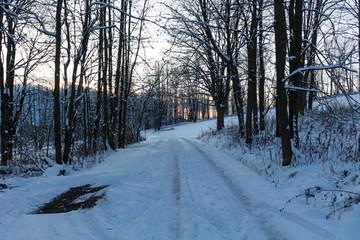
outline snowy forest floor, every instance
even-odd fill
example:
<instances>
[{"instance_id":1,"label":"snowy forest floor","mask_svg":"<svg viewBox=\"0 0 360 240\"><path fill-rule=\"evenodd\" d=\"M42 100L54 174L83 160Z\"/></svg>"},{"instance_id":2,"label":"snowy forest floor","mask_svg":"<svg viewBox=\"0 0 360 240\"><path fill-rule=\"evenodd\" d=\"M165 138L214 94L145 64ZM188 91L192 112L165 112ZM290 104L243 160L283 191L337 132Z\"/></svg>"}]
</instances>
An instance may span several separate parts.
<instances>
[{"instance_id":1,"label":"snowy forest floor","mask_svg":"<svg viewBox=\"0 0 360 240\"><path fill-rule=\"evenodd\" d=\"M313 113L301 118L301 148L295 152L297 158L290 167L281 167L281 157L278 140L274 138L270 118L267 132L261 133L252 146L242 143L236 135L236 117L226 118L226 128L219 133L209 129L216 127L216 119L168 127L159 132L147 131L147 141L130 146L117 152L109 152L103 161L90 169L74 171L67 167L65 176L57 176L62 166L48 168L42 176L29 178L13 177L0 180L9 188L0 190L0 237L4 239L181 239L359 239L360 206L356 203L359 192L359 159L350 157L358 155L359 117L336 103L329 108L320 105ZM50 203L54 203L50 208L61 206L61 199L65 194L72 205L80 206L78 210L60 213L38 214ZM81 207L89 199L97 203Z\"/></svg>"}]
</instances>

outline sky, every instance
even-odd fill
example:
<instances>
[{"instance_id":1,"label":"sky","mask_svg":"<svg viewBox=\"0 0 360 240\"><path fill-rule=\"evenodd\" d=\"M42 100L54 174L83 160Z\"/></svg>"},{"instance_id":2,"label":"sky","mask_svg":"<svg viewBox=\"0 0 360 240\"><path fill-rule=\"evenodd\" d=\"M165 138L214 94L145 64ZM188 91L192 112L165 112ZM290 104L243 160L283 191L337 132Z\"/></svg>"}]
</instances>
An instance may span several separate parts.
<instances>
[{"instance_id":1,"label":"sky","mask_svg":"<svg viewBox=\"0 0 360 240\"><path fill-rule=\"evenodd\" d=\"M165 16L168 14L168 10L166 8L162 3L164 2L168 2L168 0L159 0L155 1L151 1L150 11L149 12L147 18L150 22L146 23L146 32L149 39L149 47L145 49L146 53L146 57L152 59L160 61L164 57L164 53L170 48L170 44L167 42L171 39L164 30L159 26L163 26L166 22Z\"/></svg>"}]
</instances>

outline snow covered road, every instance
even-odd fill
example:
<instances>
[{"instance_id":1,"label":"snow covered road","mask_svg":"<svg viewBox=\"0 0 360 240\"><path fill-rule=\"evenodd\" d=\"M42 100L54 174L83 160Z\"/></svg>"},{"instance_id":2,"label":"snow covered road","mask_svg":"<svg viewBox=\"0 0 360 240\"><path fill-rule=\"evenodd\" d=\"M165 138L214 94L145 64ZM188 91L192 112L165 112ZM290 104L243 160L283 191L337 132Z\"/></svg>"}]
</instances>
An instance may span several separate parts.
<instances>
[{"instance_id":1,"label":"snow covered road","mask_svg":"<svg viewBox=\"0 0 360 240\"><path fill-rule=\"evenodd\" d=\"M230 188L210 163L208 156L190 142L182 139L172 140L177 163L179 168L178 181L178 192L180 219L180 239L247 239L249 236L252 239L267 239L266 234L261 230L261 226L250 216L245 207L233 194Z\"/></svg>"},{"instance_id":2,"label":"snow covered road","mask_svg":"<svg viewBox=\"0 0 360 240\"><path fill-rule=\"evenodd\" d=\"M169 137L170 138L154 138L111 154L104 162L90 170L59 177L47 175L37 178L22 179L16 178L8 180L7 184L19 187L0 192L0 239L128 239L132 240L149 239L207 239L340 239L313 223L292 213L280 210L282 201L278 201L270 185L250 170L228 155L194 139ZM29 214L39 206L72 187L88 184L96 186L109 185L105 190L106 195L94 208L58 214Z\"/></svg>"},{"instance_id":3,"label":"snow covered road","mask_svg":"<svg viewBox=\"0 0 360 240\"><path fill-rule=\"evenodd\" d=\"M326 231L300 217L285 211L281 212L279 208L267 204L266 197L265 201L252 195L246 187L240 182L242 179L237 177L238 172L233 175L230 172L222 163L227 162L230 169L239 169L239 164L230 157L224 154L205 147L202 143L187 139L171 140L175 146L176 159L179 163L180 173L180 205L183 212L183 221L188 224L181 231L181 239L301 239L338 239ZM244 184L252 186L252 182L244 182ZM244 172L242 173L248 176L248 173ZM253 175L255 183L257 179Z\"/></svg>"}]
</instances>

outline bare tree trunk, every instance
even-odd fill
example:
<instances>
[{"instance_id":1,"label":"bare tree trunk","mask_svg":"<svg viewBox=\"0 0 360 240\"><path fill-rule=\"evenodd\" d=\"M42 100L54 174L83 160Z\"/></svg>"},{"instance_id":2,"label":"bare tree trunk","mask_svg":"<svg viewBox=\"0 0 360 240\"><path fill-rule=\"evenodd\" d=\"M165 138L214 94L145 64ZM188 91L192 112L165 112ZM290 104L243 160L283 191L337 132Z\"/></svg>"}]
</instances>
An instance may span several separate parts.
<instances>
[{"instance_id":1,"label":"bare tree trunk","mask_svg":"<svg viewBox=\"0 0 360 240\"><path fill-rule=\"evenodd\" d=\"M260 73L259 86L259 98L260 126L260 130L265 130L265 73L264 52L264 40L263 31L264 33L263 26L263 0L259 0L259 7L260 11L259 16L260 16L259 23L259 30L260 28L259 37L259 69Z\"/></svg>"},{"instance_id":2,"label":"bare tree trunk","mask_svg":"<svg viewBox=\"0 0 360 240\"><path fill-rule=\"evenodd\" d=\"M131 18L129 15L127 20L124 22L127 23L127 30L125 25L126 32L125 30L124 57L123 75L122 90L122 97L121 101L122 101L121 107L120 118L120 136L119 147L121 148L125 148L126 142L126 134L127 128L126 130L127 124L126 126L128 100L130 88L130 76L129 72L130 68L130 47L131 29L130 31L131 23ZM131 13L131 2L129 2L128 9L130 15Z\"/></svg>"},{"instance_id":3,"label":"bare tree trunk","mask_svg":"<svg viewBox=\"0 0 360 240\"><path fill-rule=\"evenodd\" d=\"M231 6L230 1L228 1L227 14L227 22L226 26L227 30L227 52L228 56L232 56L229 64L228 65L230 78L232 79L234 99L235 101L235 106L237 114L239 127L239 132L241 137L245 136L244 121L244 109L243 96L241 87L240 83L239 74L237 67L237 63L239 56L237 43L239 42L238 32L236 30L232 40L231 38L232 30L230 26L231 17L230 14ZM236 11L236 16L234 28L237 29L239 25L240 19L240 11ZM236 46L233 46L232 42L234 40ZM235 48L235 52L234 49L232 49Z\"/></svg>"},{"instance_id":4,"label":"bare tree trunk","mask_svg":"<svg viewBox=\"0 0 360 240\"><path fill-rule=\"evenodd\" d=\"M104 90L105 92L105 90L101 88L103 87L102 82L104 80L103 73L104 75L103 68L104 57L103 36L103 29L100 29L99 37L98 42L99 40L98 53L98 71L97 76L98 74L97 91L96 114L95 119L94 137L93 140L94 152L95 152L100 149L99 143L99 139L100 121L101 116L102 96ZM100 11L100 19L102 19L101 14L102 16L103 12L101 9Z\"/></svg>"},{"instance_id":5,"label":"bare tree trunk","mask_svg":"<svg viewBox=\"0 0 360 240\"><path fill-rule=\"evenodd\" d=\"M233 68L232 76L233 75L232 81L234 96L236 110L239 124L239 132L242 138L245 134L244 129L244 109L243 96L240 84L240 81L238 73L237 68Z\"/></svg>"},{"instance_id":6,"label":"bare tree trunk","mask_svg":"<svg viewBox=\"0 0 360 240\"><path fill-rule=\"evenodd\" d=\"M119 99L120 103L119 110L119 123L118 121L119 127L119 136L118 134L119 139L118 140L119 148L124 148L122 133L123 133L123 115L125 99L124 93L125 87L125 80L126 82L125 75L125 65L126 59L125 55L126 49L125 44L124 42L123 51L122 61L121 72L121 77L120 90Z\"/></svg>"},{"instance_id":7,"label":"bare tree trunk","mask_svg":"<svg viewBox=\"0 0 360 240\"><path fill-rule=\"evenodd\" d=\"M257 99L256 94L257 94L256 90L257 82L257 46L257 7L256 0L252 0L252 16L250 30L248 38L247 48L248 56L248 78L249 76L248 85L248 99L246 121L246 143L251 144L252 142L254 132L257 131Z\"/></svg>"},{"instance_id":8,"label":"bare tree trunk","mask_svg":"<svg viewBox=\"0 0 360 240\"><path fill-rule=\"evenodd\" d=\"M217 114L217 130L221 130L224 126L224 119L226 110L225 106L220 104L216 106Z\"/></svg>"},{"instance_id":9,"label":"bare tree trunk","mask_svg":"<svg viewBox=\"0 0 360 240\"><path fill-rule=\"evenodd\" d=\"M2 52L3 43L2 45L3 38L3 34L4 33L0 32L0 77L1 105L1 110L2 114L0 115L3 115L3 108L5 108L5 104L3 107L3 96L5 92L5 88L4 69L3 65L4 63L2 57L3 57ZM3 157L6 149L8 138L7 140L6 130L3 126L3 117L1 117L1 144L1 156L2 154L1 161L1 165L3 166L7 166L8 161L8 157ZM1 6L0 8L0 23L3 24L3 20L4 12L3 8ZM0 0L1 5L2 6L4 0Z\"/></svg>"},{"instance_id":10,"label":"bare tree trunk","mask_svg":"<svg viewBox=\"0 0 360 240\"><path fill-rule=\"evenodd\" d=\"M127 113L128 99L130 91L131 84L130 61L130 54L131 24L131 13L132 3L131 0L125 8L129 12L128 19L125 18L125 23L128 24L124 26L124 31L125 29L124 36L123 53L124 57L123 59L122 74L123 76L121 86L120 102L119 131L119 147L124 148L126 144L126 140L127 124L126 119L127 121Z\"/></svg>"},{"instance_id":11,"label":"bare tree trunk","mask_svg":"<svg viewBox=\"0 0 360 240\"><path fill-rule=\"evenodd\" d=\"M303 0L291 0L289 10L289 22L291 35L290 48L290 73L294 72L301 67L302 38L302 14ZM298 118L299 111L300 105L300 95L299 90L290 88L289 95L289 119L290 137L294 139L296 147L299 147ZM290 77L290 87L301 87L302 74L298 73Z\"/></svg>"},{"instance_id":12,"label":"bare tree trunk","mask_svg":"<svg viewBox=\"0 0 360 240\"><path fill-rule=\"evenodd\" d=\"M358 49L359 53L358 58L359 61L358 66L359 67L358 74L358 90L360 93L360 1L358 0L357 5L357 12L358 28Z\"/></svg>"},{"instance_id":13,"label":"bare tree trunk","mask_svg":"<svg viewBox=\"0 0 360 240\"><path fill-rule=\"evenodd\" d=\"M6 167L11 160L12 160L13 140L15 132L14 133L13 119L14 99L13 92L15 76L15 65L16 45L14 37L15 37L15 29L16 23L13 17L10 13L9 5L5 5L5 10L9 12L6 13L7 27L6 37L7 41L6 48L6 82L1 82L1 165Z\"/></svg>"},{"instance_id":14,"label":"bare tree trunk","mask_svg":"<svg viewBox=\"0 0 360 240\"><path fill-rule=\"evenodd\" d=\"M210 68L209 67L211 78L212 86L210 90L212 96L216 106L218 115L217 122L217 129L220 130L224 127L223 121L223 117L225 113L225 108L229 95L230 81L229 77L224 84L223 79L225 66L236 67L234 65L236 61L231 61L235 59L228 56L226 57L223 52L219 51L219 47L213 37L212 30L208 24L203 24L205 34L205 38L209 44L213 46L212 49L210 46L207 50L207 55L208 61ZM208 4L206 0L199 0L199 4L200 6L202 19L205 23L209 23L208 14ZM213 49L215 52L222 61L221 70L216 70L216 63L220 62L215 60L212 55ZM227 2L228 10L230 10L230 5L229 1ZM229 29L229 23L227 27ZM224 113L221 112L224 111Z\"/></svg>"},{"instance_id":15,"label":"bare tree trunk","mask_svg":"<svg viewBox=\"0 0 360 240\"><path fill-rule=\"evenodd\" d=\"M60 110L61 112L60 105L60 69L61 47L61 28L62 22L61 13L63 0L57 0L56 21L56 35L55 58L55 80L54 85L55 83L54 92L54 131L56 159L56 164L63 164L62 158L61 135L61 117Z\"/></svg>"},{"instance_id":16,"label":"bare tree trunk","mask_svg":"<svg viewBox=\"0 0 360 240\"><path fill-rule=\"evenodd\" d=\"M104 27L102 30L101 28L102 34L101 33L102 39L99 40L104 42L103 55L102 81L103 87L102 95L103 101L102 99L103 105L103 115L102 136L103 146L106 151L107 149L107 145L109 132L108 113L108 79L106 79L111 77L107 75L109 66L109 47L107 35L107 31ZM104 7L101 11L100 21L100 25L106 27L106 8ZM105 4L107 4L107 0L103 0Z\"/></svg>"},{"instance_id":17,"label":"bare tree trunk","mask_svg":"<svg viewBox=\"0 0 360 240\"><path fill-rule=\"evenodd\" d=\"M72 86L76 86L74 81L71 85L71 93L70 99L68 99L68 75L67 73L70 62L71 56L71 43L70 28L70 24L67 17L69 10L67 4L67 0L64 0L65 16L66 33L67 47L67 61L64 65L64 80L65 84L64 91L64 100L65 104L64 109L64 117L66 120L64 125L65 129L64 140L64 146L62 162L65 164L71 163L71 159L69 159L70 155L71 143L72 129L73 107L74 95L74 91L72 90ZM77 67L78 63L75 63L74 69L76 71ZM73 72L73 81L75 79ZM75 76L77 75L75 71Z\"/></svg>"},{"instance_id":18,"label":"bare tree trunk","mask_svg":"<svg viewBox=\"0 0 360 240\"><path fill-rule=\"evenodd\" d=\"M121 0L121 7L122 11L120 17L119 43L118 51L117 56L117 60L115 80L115 85L114 110L112 113L112 132L114 135L114 139L112 142L113 146L110 147L114 149L119 146L120 136L119 131L120 133L120 123L117 122L121 122L120 118L121 114L122 97L123 89L123 67L124 61L123 61L125 38L125 12L127 11L126 6L126 0ZM121 104L120 106L119 101Z\"/></svg>"},{"instance_id":19,"label":"bare tree trunk","mask_svg":"<svg viewBox=\"0 0 360 240\"><path fill-rule=\"evenodd\" d=\"M283 83L285 69L286 55L286 44L287 40L286 27L285 8L283 0L275 0L274 3L275 25L275 38L276 60L277 86L277 109L278 111L277 116L279 124L279 128L281 137L283 157L283 161L282 165L285 166L289 165L291 162L292 154L290 138L288 126L287 99L284 82Z\"/></svg>"},{"instance_id":20,"label":"bare tree trunk","mask_svg":"<svg viewBox=\"0 0 360 240\"><path fill-rule=\"evenodd\" d=\"M119 148L125 148L126 119L127 103L127 98L126 94L128 78L129 64L129 54L130 49L128 48L129 44L129 33L128 28L130 28L130 19L128 20L125 14L120 17L123 19L122 23L123 23L121 31L122 37L122 41L121 45L122 49L122 54L121 75L120 90L119 99L120 103L119 112L119 135L118 142ZM129 6L130 3L125 0L122 3L122 8L124 13L127 13L131 6Z\"/></svg>"},{"instance_id":21,"label":"bare tree trunk","mask_svg":"<svg viewBox=\"0 0 360 240\"><path fill-rule=\"evenodd\" d=\"M132 37L131 31L132 25L132 1L129 1L128 28L127 32L128 34L127 38L126 65L125 69L126 83L124 90L125 90L124 98L123 121L122 119L123 126L121 129L122 136L120 144L120 147L124 147L126 143L127 125L127 117L128 103L130 95L130 91L132 86L132 80L135 67L137 63L137 60L139 56L139 52L141 47L142 33L144 25L144 22L148 1L146 0L143 3L142 15L139 26L139 33L137 37L137 47L134 53L133 62L130 56L131 50L131 44L130 44ZM134 135L131 136L131 141L134 141Z\"/></svg>"},{"instance_id":22,"label":"bare tree trunk","mask_svg":"<svg viewBox=\"0 0 360 240\"><path fill-rule=\"evenodd\" d=\"M77 92L77 98L78 100L75 105L76 110L80 105L80 99L82 99L83 107L83 130L85 153L88 154L91 143L91 134L89 120L90 122L89 115L89 107L88 109L89 102L87 81L86 70L86 63L88 47L88 40L90 35L90 31L92 26L90 26L90 0L85 0L85 13L83 23L83 36L84 34L83 41L83 52L81 56L81 65L80 80Z\"/></svg>"},{"instance_id":23,"label":"bare tree trunk","mask_svg":"<svg viewBox=\"0 0 360 240\"><path fill-rule=\"evenodd\" d=\"M72 151L74 143L74 135L76 126L77 118L75 114L77 109L79 105L78 100L76 101L75 97L79 98L81 94L82 90L82 86L83 84L82 80L84 76L84 72L80 72L80 81L78 85L78 91L76 92L77 73L80 62L83 61L84 63L83 57L85 57L87 52L87 47L90 34L90 19L89 2L90 1L86 0L86 4L87 4L86 8L85 19L83 24L83 28L82 30L83 34L81 42L81 46L75 56L73 67L72 79L71 86L71 90L68 109L67 120L67 124L65 130L64 146L63 159L64 164L71 164L71 159ZM81 71L85 71L82 66Z\"/></svg>"},{"instance_id":24,"label":"bare tree trunk","mask_svg":"<svg viewBox=\"0 0 360 240\"><path fill-rule=\"evenodd\" d=\"M306 39L310 40L310 35L312 32L312 30L315 30L314 25L312 25L313 14L312 11L304 11L303 22L303 38ZM299 114L304 115L307 105L307 98L308 92L306 91L301 91L300 94L299 99L300 97ZM311 66L312 65L311 60L311 50L309 51L304 51L301 58L302 64L302 66L305 66L305 62L307 59L307 66ZM302 88L307 88L309 87L310 77L310 71L306 71L303 78L301 85ZM308 4L303 8L313 9L313 0L309 0L304 4ZM303 49L307 49L308 42L304 41L303 44Z\"/></svg>"},{"instance_id":25,"label":"bare tree trunk","mask_svg":"<svg viewBox=\"0 0 360 240\"><path fill-rule=\"evenodd\" d=\"M312 36L312 45L310 49L310 61L309 66L314 64L315 62L315 54L318 36L319 21L320 10L320 0L317 0L317 4L316 8L319 12L315 12L315 18L314 27L315 29ZM308 109L312 111L314 96L315 98L315 92L313 91L316 87L315 76L315 72L316 71L312 70L310 72L310 89L313 89L309 92L308 103Z\"/></svg>"},{"instance_id":26,"label":"bare tree trunk","mask_svg":"<svg viewBox=\"0 0 360 240\"><path fill-rule=\"evenodd\" d=\"M108 122L108 140L110 148L114 150L117 148L116 139L117 134L116 131L116 127L113 132L113 129L114 113L117 114L116 112L115 105L115 98L113 82L113 46L114 42L112 29L113 21L112 11L113 11L110 7L108 11L108 16L107 25L109 26L108 33L108 39L109 37L108 46L108 79L109 98L110 112Z\"/></svg>"}]
</instances>

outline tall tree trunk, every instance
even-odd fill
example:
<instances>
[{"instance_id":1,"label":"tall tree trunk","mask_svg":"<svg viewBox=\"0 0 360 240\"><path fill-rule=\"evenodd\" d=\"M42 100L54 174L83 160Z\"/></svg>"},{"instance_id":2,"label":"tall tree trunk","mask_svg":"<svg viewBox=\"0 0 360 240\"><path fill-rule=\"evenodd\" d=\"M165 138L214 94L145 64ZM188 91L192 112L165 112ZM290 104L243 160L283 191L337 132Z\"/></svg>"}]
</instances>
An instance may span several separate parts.
<instances>
[{"instance_id":1,"label":"tall tree trunk","mask_svg":"<svg viewBox=\"0 0 360 240\"><path fill-rule=\"evenodd\" d=\"M116 99L114 91L113 72L113 46L114 42L113 37L112 27L109 27L108 32L108 36L109 40L108 45L108 58L109 56L108 65L108 83L110 107L110 111L107 130L108 128L108 139L109 145L112 150L115 150L117 147L116 140L117 132L116 134L116 129L117 128L113 129L113 124L115 115L117 114L115 109L116 105L115 103ZM109 8L108 13L108 26L112 26L113 24L113 18L112 13L113 9Z\"/></svg>"},{"instance_id":2,"label":"tall tree trunk","mask_svg":"<svg viewBox=\"0 0 360 240\"><path fill-rule=\"evenodd\" d=\"M234 94L235 106L237 114L239 126L239 132L241 137L244 137L245 134L244 129L244 107L242 90L241 89L239 76L237 68L236 67L232 69L232 78L233 90Z\"/></svg>"},{"instance_id":3,"label":"tall tree trunk","mask_svg":"<svg viewBox=\"0 0 360 240\"><path fill-rule=\"evenodd\" d=\"M90 141L91 135L89 130L90 130L88 105L89 103L87 83L86 69L86 65L88 45L88 40L90 35L90 31L92 26L90 26L90 19L91 15L90 8L90 0L85 0L85 11L83 23L83 35L82 52L80 66L81 64L80 76L80 80L77 92L77 101L75 105L75 110L79 107L81 102L80 99L82 100L83 106L83 129L84 145L85 149L84 150L86 155L88 154L91 142Z\"/></svg>"},{"instance_id":4,"label":"tall tree trunk","mask_svg":"<svg viewBox=\"0 0 360 240\"><path fill-rule=\"evenodd\" d=\"M131 0L125 8L129 13L127 20L125 16L125 22L127 26L125 24L124 31L125 29L124 36L124 47L123 45L124 50L123 55L124 55L123 64L123 74L121 90L121 100L120 114L119 129L120 133L119 146L120 148L124 148L126 143L126 133L127 131L126 126L128 99L131 85L130 63L130 50L131 28L131 4Z\"/></svg>"},{"instance_id":5,"label":"tall tree trunk","mask_svg":"<svg viewBox=\"0 0 360 240\"><path fill-rule=\"evenodd\" d=\"M123 52L122 60L121 73L120 91L119 98L119 103L120 101L119 110L119 123L118 121L119 127L119 136L118 134L119 139L118 140L119 148L124 148L123 137L122 138L123 130L123 117L125 98L124 94L125 88L125 80L126 82L125 75L125 65L126 59L125 55L126 49L126 45L124 41Z\"/></svg>"},{"instance_id":6,"label":"tall tree trunk","mask_svg":"<svg viewBox=\"0 0 360 240\"><path fill-rule=\"evenodd\" d=\"M231 19L231 1L227 1L227 20L226 24L227 36L227 55L230 56L230 61L228 64L228 70L231 81L232 81L235 106L237 114L239 127L239 132L241 137L245 136L244 127L244 109L243 96L241 87L240 82L239 73L237 68L237 64L239 56L238 45L239 39L238 32L233 30L230 25ZM240 21L240 11L236 11L234 25L233 29L238 29ZM233 33L233 39L231 38ZM234 40L235 46L233 43ZM234 111L234 109L231 110Z\"/></svg>"},{"instance_id":7,"label":"tall tree trunk","mask_svg":"<svg viewBox=\"0 0 360 240\"><path fill-rule=\"evenodd\" d=\"M84 61L83 56L86 56L87 51L87 47L90 34L90 14L89 7L87 4L86 8L87 10L85 14L85 20L83 24L83 31L82 29L83 34L80 47L75 57L73 67L71 87L71 91L70 95L67 118L67 124L65 128L64 148L63 157L63 162L66 164L71 164L71 152L73 148L74 142L74 137L77 119L77 117L75 114L79 105L79 100L76 101L76 97L79 98L81 94L82 90L82 84L83 86L82 80L84 76L84 72L80 72L80 81L78 85L78 90L76 93L77 74L79 65L81 61ZM85 71L82 66L81 71ZM88 5L88 0L86 2Z\"/></svg>"},{"instance_id":8,"label":"tall tree trunk","mask_svg":"<svg viewBox=\"0 0 360 240\"><path fill-rule=\"evenodd\" d=\"M1 165L6 167L12 159L13 149L13 140L15 132L13 123L14 97L13 90L14 86L15 74L15 59L16 51L15 34L16 20L14 20L14 16L10 15L10 10L8 5L6 5L5 8L7 12L6 15L6 19L8 24L7 27L6 37L7 41L6 45L6 82L1 82Z\"/></svg>"},{"instance_id":9,"label":"tall tree trunk","mask_svg":"<svg viewBox=\"0 0 360 240\"><path fill-rule=\"evenodd\" d=\"M4 98L3 97L3 93L5 93L5 87L4 64L2 52L3 44L2 45L3 39L3 32L0 32L0 77L1 105L1 112L3 116L3 108L5 108L5 104L3 107L3 102ZM6 167L8 162L7 158L3 157L5 152L7 139L6 130L3 126L3 123L1 125L1 133L0 131L1 137L1 156L2 154L1 165ZM0 6L0 23L3 24L4 9ZM0 0L0 4L2 5L4 0ZM3 122L3 118L2 120L1 118L1 122ZM4 149L3 151L3 147L5 147Z\"/></svg>"},{"instance_id":10,"label":"tall tree trunk","mask_svg":"<svg viewBox=\"0 0 360 240\"><path fill-rule=\"evenodd\" d=\"M313 13L312 11L304 11L303 22L303 38L306 39L310 40L310 35L312 32L312 30L315 30L314 25L312 25ZM306 91L301 91L299 96L300 100L299 107L299 114L304 115L307 105L307 98L308 92ZM304 51L302 55L301 60L302 61L301 65L304 66L307 59L307 66L311 66L312 65L311 60L311 50L309 51ZM310 77L310 71L306 71L303 78L301 85L302 88L309 88ZM314 8L313 4L313 0L310 0L305 3L304 8L312 9ZM304 41L303 44L303 49L307 49L308 42Z\"/></svg>"},{"instance_id":11,"label":"tall tree trunk","mask_svg":"<svg viewBox=\"0 0 360 240\"><path fill-rule=\"evenodd\" d=\"M221 104L219 104L216 106L217 114L217 130L221 130L224 126L224 119L226 110L225 105Z\"/></svg>"},{"instance_id":12,"label":"tall tree trunk","mask_svg":"<svg viewBox=\"0 0 360 240\"><path fill-rule=\"evenodd\" d=\"M105 89L102 89L103 85L102 82L104 79L103 74L104 76L104 50L103 41L104 37L103 34L104 28L100 29L99 37L98 42L99 40L98 53L98 72L97 93L96 114L95 118L94 139L93 137L94 152L95 152L103 147L99 147L99 133L100 127L101 111L101 107L103 103L102 100L103 100L102 96ZM103 10L99 10L101 25L103 26L102 18Z\"/></svg>"},{"instance_id":13,"label":"tall tree trunk","mask_svg":"<svg viewBox=\"0 0 360 240\"><path fill-rule=\"evenodd\" d=\"M120 136L119 131L120 133L120 123L117 122L121 122L120 117L121 113L120 109L121 109L119 102L123 102L120 94L122 94L123 88L123 67L124 62L123 61L125 38L124 33L125 35L125 20L126 4L126 0L121 0L121 7L122 11L120 17L119 43L117 57L116 71L115 78L115 84L114 110L112 113L112 124L111 128L114 135L114 140L110 143L114 144L110 147L113 149L117 148L119 146Z\"/></svg>"},{"instance_id":14,"label":"tall tree trunk","mask_svg":"<svg viewBox=\"0 0 360 240\"><path fill-rule=\"evenodd\" d=\"M302 14L303 0L291 0L289 10L290 39L290 73L291 73L302 67L301 66L302 39ZM300 106L300 95L299 90L295 89L292 90L291 87L299 88L302 80L302 74L298 73L290 77L289 105L289 119L290 137L294 139L296 147L299 147L298 119L299 112Z\"/></svg>"},{"instance_id":15,"label":"tall tree trunk","mask_svg":"<svg viewBox=\"0 0 360 240\"><path fill-rule=\"evenodd\" d=\"M107 145L109 133L108 110L108 78L110 78L111 77L106 74L108 74L109 62L109 45L107 36L107 32L105 29L101 29L102 33L102 39L99 40L104 42L103 57L102 79L103 89L102 94L103 92L102 98L103 96L103 119L102 132L103 146L106 151L107 149ZM104 7L101 12L101 18L100 22L101 26L107 27L106 26L106 8ZM104 3L107 4L107 0L104 0Z\"/></svg>"},{"instance_id":16,"label":"tall tree trunk","mask_svg":"<svg viewBox=\"0 0 360 240\"><path fill-rule=\"evenodd\" d=\"M61 13L63 0L57 0L56 17L56 31L55 62L55 80L54 85L55 83L54 90L54 131L56 159L56 164L63 164L62 158L61 135L61 117L60 110L61 112L60 103L60 69L61 47L61 30L62 22Z\"/></svg>"},{"instance_id":17,"label":"tall tree trunk","mask_svg":"<svg viewBox=\"0 0 360 240\"><path fill-rule=\"evenodd\" d=\"M246 114L246 143L251 144L252 142L254 131L257 131L257 99L256 94L257 94L256 90L257 82L257 7L256 0L252 0L252 15L250 29L247 46L248 58L248 91L247 116Z\"/></svg>"},{"instance_id":18,"label":"tall tree trunk","mask_svg":"<svg viewBox=\"0 0 360 240\"><path fill-rule=\"evenodd\" d=\"M358 0L357 5L357 9L358 31L358 52L359 50L358 57L359 63L358 65L359 69L358 74L358 90L360 93L360 1Z\"/></svg>"},{"instance_id":19,"label":"tall tree trunk","mask_svg":"<svg viewBox=\"0 0 360 240\"><path fill-rule=\"evenodd\" d=\"M317 0L316 3L316 10L318 10L314 13L315 17L314 24L313 28L314 28L313 33L311 38L312 44L310 48L310 55L309 66L313 65L315 62L315 58L316 50L318 35L318 30L320 23L320 12L322 1L323 0ZM316 88L315 75L315 71L311 69L310 74L310 89L314 90ZM314 96L315 98L315 92L310 90L308 100L308 109L312 111ZM360 45L360 41L359 39L359 43ZM360 60L360 55L359 58Z\"/></svg>"},{"instance_id":20,"label":"tall tree trunk","mask_svg":"<svg viewBox=\"0 0 360 240\"><path fill-rule=\"evenodd\" d=\"M291 163L292 153L291 144L288 126L289 120L288 122L287 103L287 99L284 81L283 81L285 74L286 50L287 40L286 27L285 8L283 0L275 0L274 3L275 25L275 38L276 60L277 86L277 115L279 126L279 130L281 137L282 146L283 160L282 165L285 166L289 165Z\"/></svg>"},{"instance_id":21,"label":"tall tree trunk","mask_svg":"<svg viewBox=\"0 0 360 240\"><path fill-rule=\"evenodd\" d=\"M259 16L259 30L260 28L259 37L259 69L260 73L259 84L259 98L260 126L260 130L265 130L265 73L264 52L264 40L263 31L264 33L263 26L263 0L259 0L259 7L260 11Z\"/></svg>"}]
</instances>

